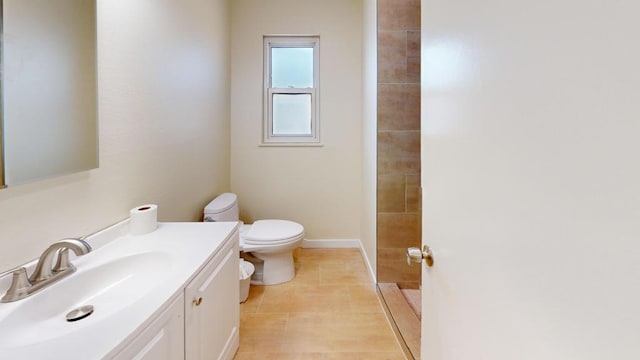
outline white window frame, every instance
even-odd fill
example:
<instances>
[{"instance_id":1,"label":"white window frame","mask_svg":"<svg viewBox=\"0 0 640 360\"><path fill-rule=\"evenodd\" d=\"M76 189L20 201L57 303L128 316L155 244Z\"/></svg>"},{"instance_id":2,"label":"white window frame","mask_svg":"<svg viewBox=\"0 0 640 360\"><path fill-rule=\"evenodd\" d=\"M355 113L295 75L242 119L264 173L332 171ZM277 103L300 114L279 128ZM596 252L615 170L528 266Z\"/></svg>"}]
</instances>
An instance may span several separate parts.
<instances>
[{"instance_id":1,"label":"white window frame","mask_svg":"<svg viewBox=\"0 0 640 360\"><path fill-rule=\"evenodd\" d=\"M307 35L303 36L289 35L272 35L264 37L264 72L263 88L264 97L263 132L262 145L274 145L278 146L297 145L320 145L319 96L319 36ZM271 87L271 49L280 47L313 47L314 60L313 88L275 88ZM273 134L273 106L272 99L275 94L310 94L311 98L311 134L287 135L277 135Z\"/></svg>"}]
</instances>

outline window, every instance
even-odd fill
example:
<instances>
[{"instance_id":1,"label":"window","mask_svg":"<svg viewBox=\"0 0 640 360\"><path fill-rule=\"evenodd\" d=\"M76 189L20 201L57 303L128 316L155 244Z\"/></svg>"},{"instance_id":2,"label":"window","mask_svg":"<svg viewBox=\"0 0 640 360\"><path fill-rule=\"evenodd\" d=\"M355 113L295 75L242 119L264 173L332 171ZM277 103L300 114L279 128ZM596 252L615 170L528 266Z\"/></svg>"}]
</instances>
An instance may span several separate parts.
<instances>
[{"instance_id":1,"label":"window","mask_svg":"<svg viewBox=\"0 0 640 360\"><path fill-rule=\"evenodd\" d=\"M318 102L319 78L318 74L319 62L319 38L306 36L269 36L264 38L264 115L263 144L319 144L319 129Z\"/></svg>"}]
</instances>

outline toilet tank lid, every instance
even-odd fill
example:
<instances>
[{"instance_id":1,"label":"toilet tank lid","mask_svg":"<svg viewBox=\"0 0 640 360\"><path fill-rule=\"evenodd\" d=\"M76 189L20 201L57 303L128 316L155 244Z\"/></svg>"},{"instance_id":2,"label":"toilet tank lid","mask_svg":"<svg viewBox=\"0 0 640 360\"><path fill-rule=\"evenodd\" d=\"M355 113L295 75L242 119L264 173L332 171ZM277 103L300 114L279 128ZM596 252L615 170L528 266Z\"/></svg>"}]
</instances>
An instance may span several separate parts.
<instances>
[{"instance_id":1,"label":"toilet tank lid","mask_svg":"<svg viewBox=\"0 0 640 360\"><path fill-rule=\"evenodd\" d=\"M234 206L237 202L237 198L236 194L232 193L223 193L214 199L205 207L204 212L206 214L216 214L227 210Z\"/></svg>"}]
</instances>

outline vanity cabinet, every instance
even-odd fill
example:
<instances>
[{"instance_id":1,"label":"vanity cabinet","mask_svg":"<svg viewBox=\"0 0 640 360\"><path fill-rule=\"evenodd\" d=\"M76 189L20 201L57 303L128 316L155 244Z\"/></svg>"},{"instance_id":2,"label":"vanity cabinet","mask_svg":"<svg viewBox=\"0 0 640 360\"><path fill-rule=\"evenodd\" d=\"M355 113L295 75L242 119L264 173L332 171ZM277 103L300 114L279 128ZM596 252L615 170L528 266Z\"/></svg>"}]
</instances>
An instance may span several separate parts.
<instances>
[{"instance_id":1,"label":"vanity cabinet","mask_svg":"<svg viewBox=\"0 0 640 360\"><path fill-rule=\"evenodd\" d=\"M239 257L238 240L226 244L223 248L185 288L185 360L232 359L239 344Z\"/></svg>"},{"instance_id":2,"label":"vanity cabinet","mask_svg":"<svg viewBox=\"0 0 640 360\"><path fill-rule=\"evenodd\" d=\"M128 345L112 359L116 360L169 360L182 359L184 352L184 296L178 296L153 322Z\"/></svg>"},{"instance_id":3,"label":"vanity cabinet","mask_svg":"<svg viewBox=\"0 0 640 360\"><path fill-rule=\"evenodd\" d=\"M127 219L86 238L94 249L88 254L72 259L77 269L75 273L54 284L49 288L19 301L0 304L0 359L43 359L56 358L62 353L67 360L183 360L188 359L231 360L239 346L239 222L191 222L159 223L155 231L139 235L129 234L131 220ZM94 313L74 322L65 321L65 315L71 310L82 305L93 305ZM0 280L0 295L6 292L11 284L6 277ZM30 271L36 264L32 262L24 265Z\"/></svg>"},{"instance_id":4,"label":"vanity cabinet","mask_svg":"<svg viewBox=\"0 0 640 360\"><path fill-rule=\"evenodd\" d=\"M209 261L205 263L186 285L163 310L160 315L151 320L149 325L139 332L131 335L132 339L115 356L107 358L115 360L202 360L206 359L231 360L239 346L239 247L238 230L227 240Z\"/></svg>"}]
</instances>

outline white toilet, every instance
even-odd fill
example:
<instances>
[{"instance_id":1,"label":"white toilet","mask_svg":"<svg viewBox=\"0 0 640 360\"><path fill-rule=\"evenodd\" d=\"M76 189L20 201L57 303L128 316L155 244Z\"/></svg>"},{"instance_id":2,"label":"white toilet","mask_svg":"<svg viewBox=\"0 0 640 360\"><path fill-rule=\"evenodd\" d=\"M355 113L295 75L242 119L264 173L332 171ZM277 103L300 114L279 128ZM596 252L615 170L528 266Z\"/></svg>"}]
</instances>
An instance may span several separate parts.
<instances>
[{"instance_id":1,"label":"white toilet","mask_svg":"<svg viewBox=\"0 0 640 360\"><path fill-rule=\"evenodd\" d=\"M292 280L295 276L295 271L292 252L296 248L300 246L304 237L304 227L296 222L284 220L259 220L250 225L241 225L240 232L240 250L245 253L244 259L253 263L255 270L250 283L258 285L273 285L282 283ZM239 221L239 212L236 194L230 193L223 193L211 201L204 209L204 221Z\"/></svg>"}]
</instances>

